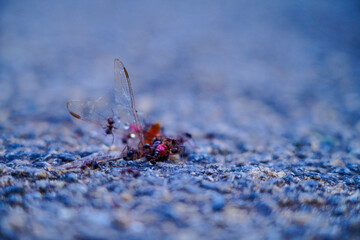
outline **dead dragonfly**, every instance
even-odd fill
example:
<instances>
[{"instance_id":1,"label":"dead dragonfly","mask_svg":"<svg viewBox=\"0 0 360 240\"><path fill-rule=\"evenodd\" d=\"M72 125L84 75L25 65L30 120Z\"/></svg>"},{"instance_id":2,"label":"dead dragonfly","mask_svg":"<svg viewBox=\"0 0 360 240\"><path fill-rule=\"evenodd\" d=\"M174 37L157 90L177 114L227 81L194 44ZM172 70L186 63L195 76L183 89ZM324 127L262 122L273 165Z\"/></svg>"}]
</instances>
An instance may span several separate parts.
<instances>
[{"instance_id":1,"label":"dead dragonfly","mask_svg":"<svg viewBox=\"0 0 360 240\"><path fill-rule=\"evenodd\" d=\"M128 145L122 152L121 156L128 160L132 160L144 157L149 161L154 164L159 161L163 161L168 159L170 155L178 154L184 151L183 143L188 140L183 136L190 136L188 133L177 138L172 138L166 137L161 131L160 123L150 124L146 124L144 128L139 119L129 75L123 64L119 59L114 59L114 79L115 85L114 92L115 104L110 103L101 98L96 101L71 101L67 102L67 108L70 114L74 117L100 126L104 129L106 134L112 134L114 144L114 130L123 129L126 133L122 140L127 144L127 140L137 136L138 140L138 144L132 147ZM102 158L94 161L102 161Z\"/></svg>"}]
</instances>

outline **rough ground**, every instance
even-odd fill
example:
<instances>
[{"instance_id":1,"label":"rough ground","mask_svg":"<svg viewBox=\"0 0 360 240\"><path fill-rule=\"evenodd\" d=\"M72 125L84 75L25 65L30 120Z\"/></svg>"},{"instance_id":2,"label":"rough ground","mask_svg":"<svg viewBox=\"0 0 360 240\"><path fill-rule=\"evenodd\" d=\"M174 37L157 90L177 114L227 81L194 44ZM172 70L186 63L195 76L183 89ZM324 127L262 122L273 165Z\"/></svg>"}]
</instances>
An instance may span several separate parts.
<instances>
[{"instance_id":1,"label":"rough ground","mask_svg":"<svg viewBox=\"0 0 360 240\"><path fill-rule=\"evenodd\" d=\"M52 4L44 2L0 1L0 237L6 239L288 239L360 239L360 34L360 4L356 1L293 1L275 1L256 3L241 2L183 1L177 3L97 1L85 2L63 1ZM123 60L131 76L138 106L152 121L160 121L171 136L187 131L193 133L196 147L187 146L187 154L184 158L154 166L142 160L132 161L117 160L100 164L99 169L61 170L62 165L78 161L95 153L105 153L111 140L105 137L101 129L71 118L65 107L66 100L95 98L108 93L112 87L112 61L116 56Z\"/></svg>"}]
</instances>

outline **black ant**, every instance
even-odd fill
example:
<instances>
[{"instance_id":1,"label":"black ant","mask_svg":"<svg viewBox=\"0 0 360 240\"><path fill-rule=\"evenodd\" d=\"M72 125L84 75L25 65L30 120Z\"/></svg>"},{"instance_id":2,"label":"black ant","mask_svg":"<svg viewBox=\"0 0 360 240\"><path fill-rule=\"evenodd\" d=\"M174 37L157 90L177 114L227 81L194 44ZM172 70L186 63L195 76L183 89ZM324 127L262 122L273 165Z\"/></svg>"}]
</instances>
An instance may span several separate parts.
<instances>
[{"instance_id":1,"label":"black ant","mask_svg":"<svg viewBox=\"0 0 360 240\"><path fill-rule=\"evenodd\" d=\"M108 135L111 134L112 136L112 145L114 142L114 135L113 130L118 128L114 126L115 122L113 118L112 117L108 117L107 120L107 126L104 126L105 133Z\"/></svg>"}]
</instances>

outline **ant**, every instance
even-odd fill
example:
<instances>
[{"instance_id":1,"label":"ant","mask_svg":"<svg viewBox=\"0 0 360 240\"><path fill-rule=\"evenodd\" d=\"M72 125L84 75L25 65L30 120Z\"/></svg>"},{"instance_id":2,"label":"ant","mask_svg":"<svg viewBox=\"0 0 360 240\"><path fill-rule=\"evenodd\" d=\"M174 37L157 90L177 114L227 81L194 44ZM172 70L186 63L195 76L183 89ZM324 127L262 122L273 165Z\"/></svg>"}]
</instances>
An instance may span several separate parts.
<instances>
[{"instance_id":1,"label":"ant","mask_svg":"<svg viewBox=\"0 0 360 240\"><path fill-rule=\"evenodd\" d=\"M115 122L113 118L112 117L108 117L107 120L107 126L105 126L103 127L105 131L106 134L109 135L111 134L112 136L112 144L114 144L114 135L113 130L118 128L114 126Z\"/></svg>"}]
</instances>

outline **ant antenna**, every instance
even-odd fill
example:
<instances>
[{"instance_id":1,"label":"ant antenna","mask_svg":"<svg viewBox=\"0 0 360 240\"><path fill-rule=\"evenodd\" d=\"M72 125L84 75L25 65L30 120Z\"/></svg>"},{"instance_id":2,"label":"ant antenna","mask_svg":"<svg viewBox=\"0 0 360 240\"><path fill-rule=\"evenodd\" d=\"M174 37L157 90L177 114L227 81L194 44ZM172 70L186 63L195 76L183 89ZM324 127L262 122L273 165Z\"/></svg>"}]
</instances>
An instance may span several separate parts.
<instances>
[{"instance_id":1,"label":"ant antenna","mask_svg":"<svg viewBox=\"0 0 360 240\"><path fill-rule=\"evenodd\" d=\"M183 136L185 136L185 142L189 143L192 148L196 148L196 144L195 140L192 135L193 134L191 134L187 132L183 133Z\"/></svg>"}]
</instances>

